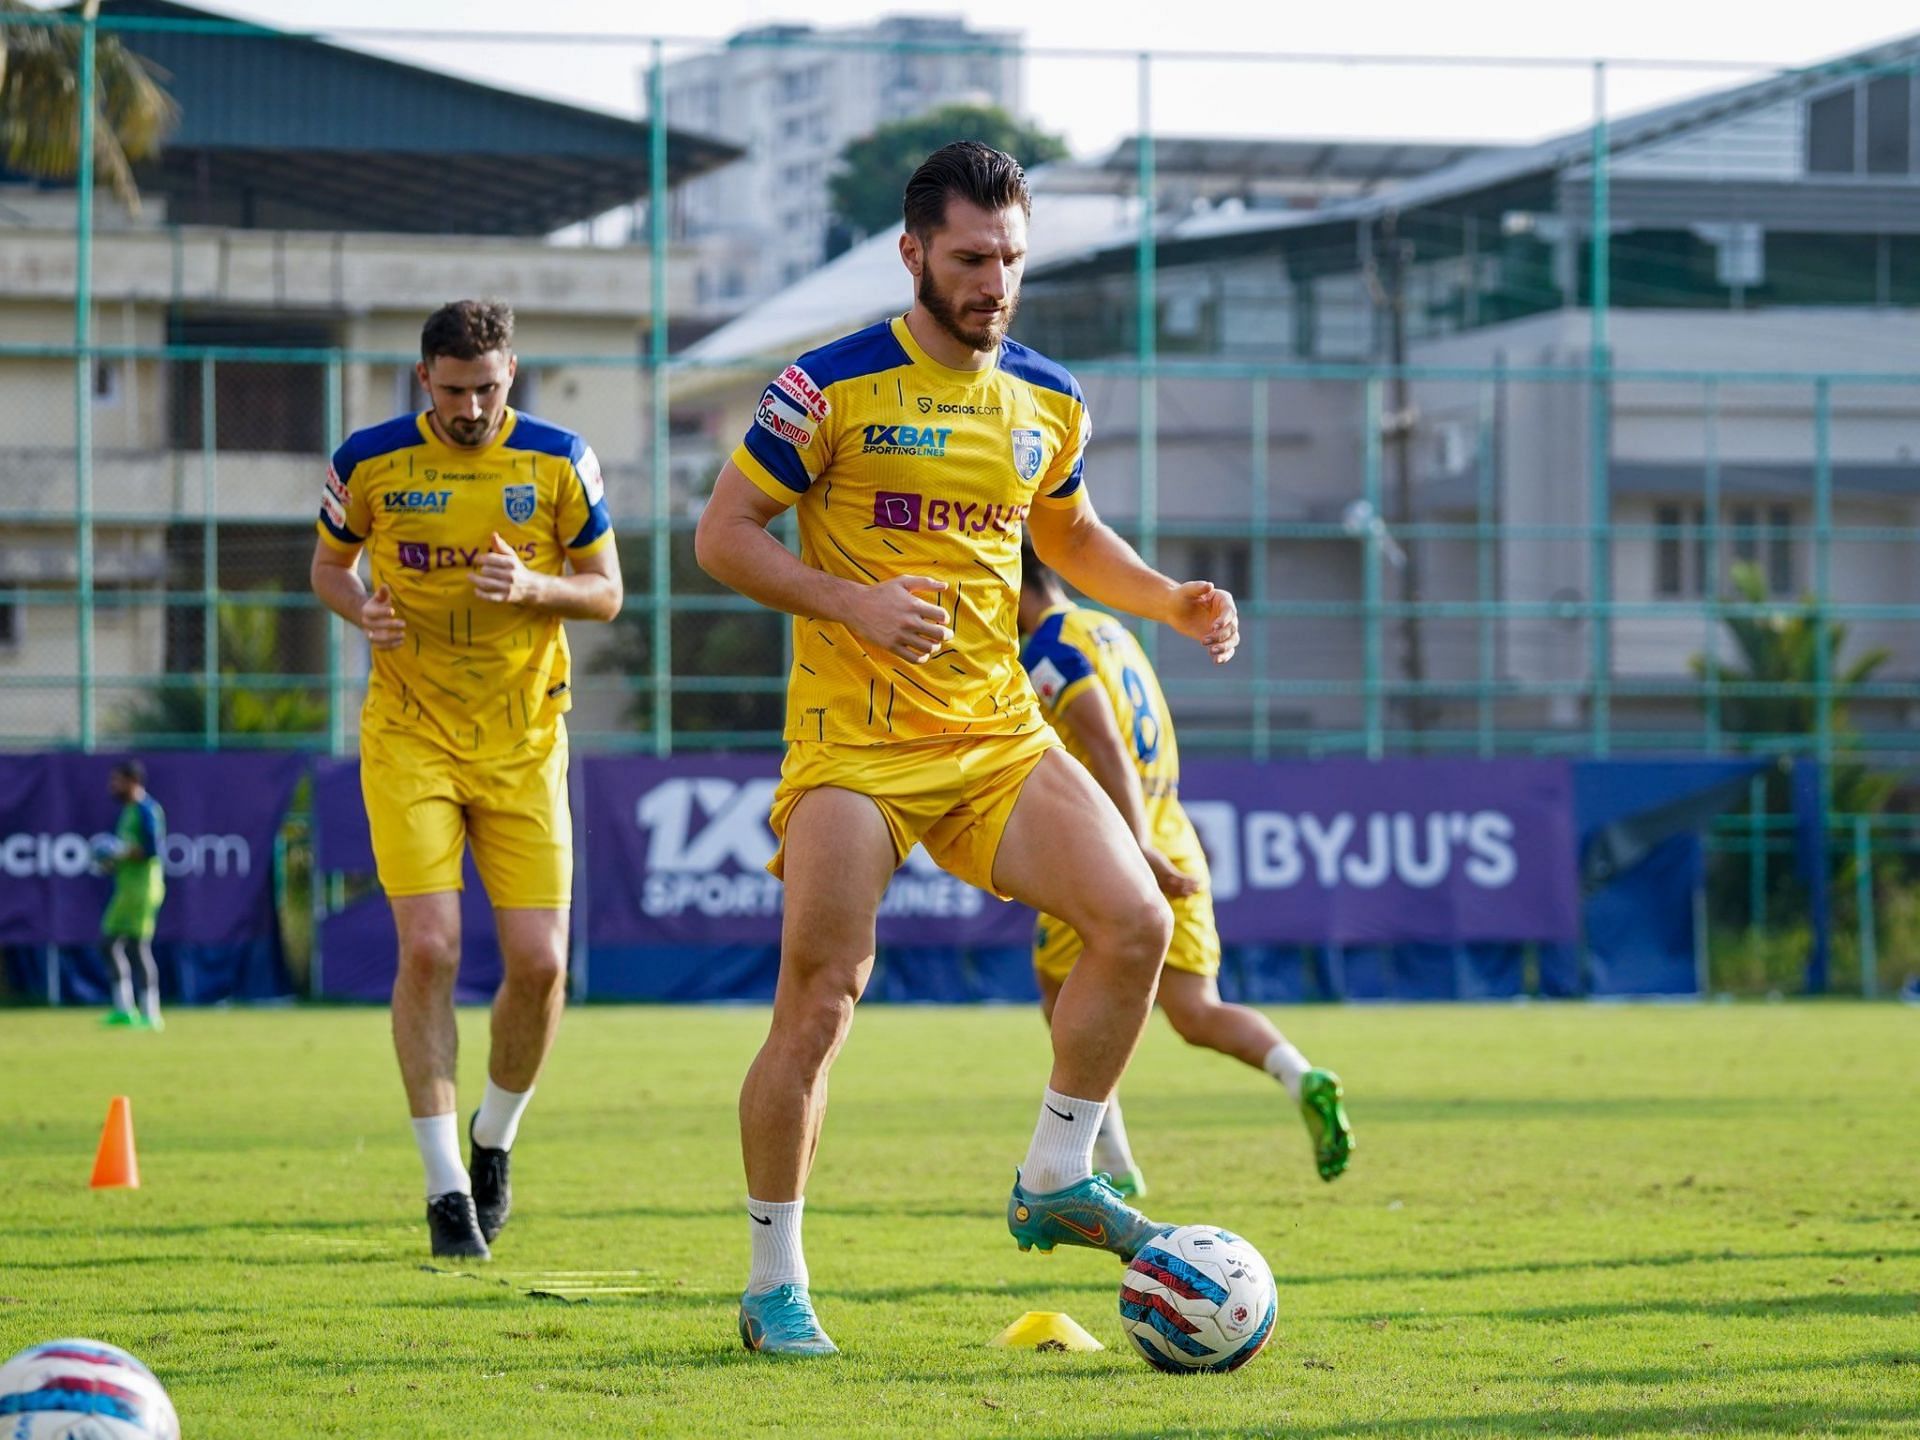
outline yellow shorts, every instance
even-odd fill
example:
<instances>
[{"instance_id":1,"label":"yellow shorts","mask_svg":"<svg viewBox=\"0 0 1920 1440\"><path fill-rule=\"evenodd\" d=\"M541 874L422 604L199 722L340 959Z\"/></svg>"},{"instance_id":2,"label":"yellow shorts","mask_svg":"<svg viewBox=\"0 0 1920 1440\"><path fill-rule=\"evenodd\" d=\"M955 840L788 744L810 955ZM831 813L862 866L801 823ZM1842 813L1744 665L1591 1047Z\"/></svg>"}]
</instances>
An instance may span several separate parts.
<instances>
[{"instance_id":1,"label":"yellow shorts","mask_svg":"<svg viewBox=\"0 0 1920 1440\"><path fill-rule=\"evenodd\" d=\"M567 787L568 745L564 722L556 720L552 731L503 756L481 760L459 756L408 731L384 726L363 730L361 777L379 880L390 897L462 890L462 854L468 842L491 903L497 908L562 909L570 907L572 886L572 827Z\"/></svg>"},{"instance_id":2,"label":"yellow shorts","mask_svg":"<svg viewBox=\"0 0 1920 1440\"><path fill-rule=\"evenodd\" d=\"M1030 771L1048 751L1062 747L1050 726L1018 735L933 739L874 746L796 741L789 744L769 820L780 847L766 868L776 876L783 876L786 829L796 803L810 789L839 788L870 797L881 812L894 843L897 866L917 843L924 843L932 858L947 872L992 894L993 864L1005 827Z\"/></svg>"},{"instance_id":3,"label":"yellow shorts","mask_svg":"<svg viewBox=\"0 0 1920 1440\"><path fill-rule=\"evenodd\" d=\"M1203 890L1195 894L1169 901L1174 920L1174 927L1165 967L1209 977L1218 975L1221 964L1221 951L1210 890ZM1034 933L1033 960L1037 974L1056 983L1064 982L1085 948L1079 934L1057 918L1043 914L1038 917ZM1171 857L1183 869L1192 871L1186 859Z\"/></svg>"}]
</instances>

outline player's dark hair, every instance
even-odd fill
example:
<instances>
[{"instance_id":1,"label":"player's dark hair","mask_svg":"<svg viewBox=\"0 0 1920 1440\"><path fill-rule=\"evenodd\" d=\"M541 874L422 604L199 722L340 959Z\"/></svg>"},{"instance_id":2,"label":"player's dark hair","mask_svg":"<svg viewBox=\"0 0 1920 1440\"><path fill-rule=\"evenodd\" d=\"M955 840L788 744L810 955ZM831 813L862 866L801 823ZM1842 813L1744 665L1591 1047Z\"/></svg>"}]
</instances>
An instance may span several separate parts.
<instances>
[{"instance_id":1,"label":"player's dark hair","mask_svg":"<svg viewBox=\"0 0 1920 1440\"><path fill-rule=\"evenodd\" d=\"M1021 549L1021 583L1023 589L1030 589L1040 594L1064 592L1064 587L1055 572L1038 557L1029 540L1023 539Z\"/></svg>"},{"instance_id":2,"label":"player's dark hair","mask_svg":"<svg viewBox=\"0 0 1920 1440\"><path fill-rule=\"evenodd\" d=\"M1030 218L1031 196L1025 171L1013 156L976 141L956 141L940 148L927 157L908 180L903 199L903 215L906 230L924 241L944 225L948 198L956 195L987 211L997 211L1017 203Z\"/></svg>"},{"instance_id":3,"label":"player's dark hair","mask_svg":"<svg viewBox=\"0 0 1920 1440\"><path fill-rule=\"evenodd\" d=\"M115 764L111 772L115 777L127 779L136 784L144 785L146 776L144 765L138 759L126 759Z\"/></svg>"},{"instance_id":4,"label":"player's dark hair","mask_svg":"<svg viewBox=\"0 0 1920 1440\"><path fill-rule=\"evenodd\" d=\"M422 359L426 362L441 356L463 360L474 360L487 353L511 349L515 314L506 302L494 300L457 300L441 306L426 320L421 337Z\"/></svg>"}]
</instances>

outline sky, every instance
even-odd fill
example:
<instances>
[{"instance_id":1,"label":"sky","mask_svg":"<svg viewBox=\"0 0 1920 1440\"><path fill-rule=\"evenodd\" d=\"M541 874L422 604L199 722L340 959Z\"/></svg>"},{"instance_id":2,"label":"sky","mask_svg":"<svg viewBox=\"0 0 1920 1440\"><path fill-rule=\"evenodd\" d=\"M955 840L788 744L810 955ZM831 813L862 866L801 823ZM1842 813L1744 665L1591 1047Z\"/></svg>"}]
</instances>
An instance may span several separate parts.
<instances>
[{"instance_id":1,"label":"sky","mask_svg":"<svg viewBox=\"0 0 1920 1440\"><path fill-rule=\"evenodd\" d=\"M1256 54L1499 56L1609 58L1605 104L1610 115L1737 83L1782 66L1805 65L1920 29L1920 10L1893 0L1837 0L1778 8L1713 0L1625 0L1577 5L1529 0L1370 0L1309 4L1293 0L1180 0L1153 4L1072 0L804 0L701 0L699 6L608 0L407 0L198 0L205 10L305 31L321 11L340 42L523 90L628 114L641 111L639 72L650 52L647 36L661 34L669 59L751 25L790 20L829 28L860 24L886 13L965 15L975 27L1020 30L1031 47L1166 52L1152 67L1150 117L1156 133L1484 141L1532 140L1590 123L1596 102L1592 67L1529 68L1229 59ZM1104 58L1031 57L1026 111L1045 127L1065 135L1075 155L1092 156L1139 129L1138 66L1129 54ZM537 30L598 38L561 43L472 39L476 33ZM1634 59L1693 62L1694 68L1642 68ZM1751 70L1708 68L1728 61L1752 63ZM369 31L420 32L382 38Z\"/></svg>"}]
</instances>

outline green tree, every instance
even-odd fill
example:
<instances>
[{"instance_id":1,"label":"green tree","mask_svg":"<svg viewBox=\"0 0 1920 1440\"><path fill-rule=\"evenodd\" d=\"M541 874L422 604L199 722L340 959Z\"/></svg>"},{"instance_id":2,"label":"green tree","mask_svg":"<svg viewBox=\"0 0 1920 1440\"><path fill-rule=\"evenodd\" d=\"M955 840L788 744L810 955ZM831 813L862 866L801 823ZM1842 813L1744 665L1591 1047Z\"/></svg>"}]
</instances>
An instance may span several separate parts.
<instances>
[{"instance_id":1,"label":"green tree","mask_svg":"<svg viewBox=\"0 0 1920 1440\"><path fill-rule=\"evenodd\" d=\"M828 177L833 218L855 237L884 232L901 220L901 198L909 177L930 152L956 140L976 140L1011 154L1028 168L1067 157L1068 149L1062 138L1021 122L999 107L959 104L942 107L916 118L892 123L847 144L838 155L838 168Z\"/></svg>"},{"instance_id":2,"label":"green tree","mask_svg":"<svg viewBox=\"0 0 1920 1440\"><path fill-rule=\"evenodd\" d=\"M68 179L78 172L81 128L82 31L78 24L6 24L9 17L45 15L25 0L0 0L0 162L17 173L50 179ZM116 36L98 32L95 50L95 160L102 178L126 207L137 211L139 199L132 168L135 162L155 154L178 120L178 110L147 61L127 50ZM97 14L99 0L85 0L80 12L89 19Z\"/></svg>"},{"instance_id":3,"label":"green tree","mask_svg":"<svg viewBox=\"0 0 1920 1440\"><path fill-rule=\"evenodd\" d=\"M217 617L220 683L217 710L219 734L253 736L314 736L326 733L329 716L325 698L312 689L259 682L278 679L284 666L281 657L281 611L278 606L221 601ZM159 680L117 716L117 727L124 735L163 737L170 741L205 735L207 688L199 678Z\"/></svg>"},{"instance_id":4,"label":"green tree","mask_svg":"<svg viewBox=\"0 0 1920 1440\"><path fill-rule=\"evenodd\" d=\"M1825 632L1827 678L1835 696L1828 712L1834 751L1846 752L1856 734L1843 699L1850 690L1866 682L1891 658L1885 649L1873 649L1844 664L1841 658L1851 632L1847 623L1829 620L1817 625L1813 603L1805 601L1756 615L1729 616L1725 622L1737 648L1737 663L1711 663L1703 656L1692 657L1694 674L1715 679L1723 686L1762 684L1797 687L1793 693L1731 694L1721 699L1722 723L1728 734L1757 737L1747 748L1777 749L1782 737L1811 737L1818 730L1820 698L1810 692L1819 678L1820 634ZM1837 814L1873 814L1882 809L1898 785L1895 776L1847 762L1833 767L1832 807ZM1753 563L1737 563L1729 570L1736 601L1755 608L1768 605L1765 573Z\"/></svg>"}]
</instances>

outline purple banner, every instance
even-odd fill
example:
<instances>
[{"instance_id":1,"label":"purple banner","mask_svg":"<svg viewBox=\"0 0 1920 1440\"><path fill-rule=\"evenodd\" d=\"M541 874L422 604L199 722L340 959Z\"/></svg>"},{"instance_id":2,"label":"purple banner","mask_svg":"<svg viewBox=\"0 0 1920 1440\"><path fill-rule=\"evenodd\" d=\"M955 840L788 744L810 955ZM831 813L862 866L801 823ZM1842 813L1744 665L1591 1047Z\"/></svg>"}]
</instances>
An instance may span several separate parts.
<instances>
[{"instance_id":1,"label":"purple banner","mask_svg":"<svg viewBox=\"0 0 1920 1440\"><path fill-rule=\"evenodd\" d=\"M777 847L767 820L781 762L777 755L717 755L673 758L599 757L584 759L588 934L593 945L731 942L778 943L784 887L763 868ZM1005 903L942 872L918 847L897 873L883 902L878 928L881 944L967 947L1025 943L1031 933L1032 911Z\"/></svg>"},{"instance_id":2,"label":"purple banner","mask_svg":"<svg viewBox=\"0 0 1920 1440\"><path fill-rule=\"evenodd\" d=\"M166 832L161 849L168 893L158 916L156 939L207 944L242 943L272 932L277 923L273 899L274 841L306 759L295 754L163 752L144 757L149 792L166 812ZM121 755L64 753L0 757L0 943L85 945L96 941L112 881L90 873L93 841L113 835L121 807L108 790L109 773Z\"/></svg>"},{"instance_id":3,"label":"purple banner","mask_svg":"<svg viewBox=\"0 0 1920 1440\"><path fill-rule=\"evenodd\" d=\"M1570 766L1561 761L1189 762L1181 792L1210 856L1220 931L1228 943L1379 944L1497 940L1575 940L1579 929ZM779 766L778 756L584 759L589 940L597 944L773 943L778 940L782 887L763 868L775 849L767 818ZM1026 943L1032 916L947 876L917 849L894 879L881 913L882 944L968 947Z\"/></svg>"},{"instance_id":4,"label":"purple banner","mask_svg":"<svg viewBox=\"0 0 1920 1440\"><path fill-rule=\"evenodd\" d=\"M1510 940L1573 941L1580 935L1571 767L1567 761L1403 759L1296 762L1192 761L1183 765L1180 794L1209 854L1219 929L1226 943L1290 942L1347 945Z\"/></svg>"}]
</instances>

